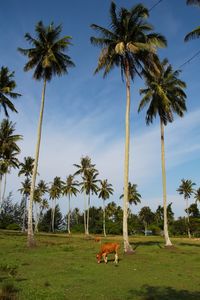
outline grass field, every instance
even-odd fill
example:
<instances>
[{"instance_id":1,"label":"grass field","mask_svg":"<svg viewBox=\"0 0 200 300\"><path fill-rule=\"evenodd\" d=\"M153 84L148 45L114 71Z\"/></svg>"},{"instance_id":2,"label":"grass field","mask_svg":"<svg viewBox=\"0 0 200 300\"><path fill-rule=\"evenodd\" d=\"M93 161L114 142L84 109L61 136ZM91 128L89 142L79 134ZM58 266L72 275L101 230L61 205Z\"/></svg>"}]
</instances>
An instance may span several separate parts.
<instances>
[{"instance_id":1,"label":"grass field","mask_svg":"<svg viewBox=\"0 0 200 300\"><path fill-rule=\"evenodd\" d=\"M135 249L135 254L131 255L123 255L122 237L112 237L102 238L102 242L107 241L118 241L121 245L118 267L113 264L114 255L110 255L107 266L103 263L98 265L95 257L100 247L100 243L95 243L93 239L85 239L85 237L80 235L73 235L70 237L66 235L61 235L41 234L37 235L37 247L33 249L27 249L26 244L26 236L16 232L0 231L0 299L5 300L40 300L44 299L55 300L83 300L89 299L94 300L178 300L200 300L200 241L196 240L182 239L172 239L174 243L175 247L171 249L164 248L163 238L157 237L130 237L130 241L133 245Z\"/></svg>"}]
</instances>

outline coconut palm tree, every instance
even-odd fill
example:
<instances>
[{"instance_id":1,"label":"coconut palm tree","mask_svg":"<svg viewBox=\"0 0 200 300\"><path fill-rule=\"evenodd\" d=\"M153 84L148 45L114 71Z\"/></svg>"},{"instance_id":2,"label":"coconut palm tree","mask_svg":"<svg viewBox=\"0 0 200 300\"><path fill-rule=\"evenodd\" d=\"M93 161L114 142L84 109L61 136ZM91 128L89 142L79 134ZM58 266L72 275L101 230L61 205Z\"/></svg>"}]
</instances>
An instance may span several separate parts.
<instances>
[{"instance_id":1,"label":"coconut palm tree","mask_svg":"<svg viewBox=\"0 0 200 300\"><path fill-rule=\"evenodd\" d=\"M195 191L194 196L196 204L199 202L200 204L200 188L199 188Z\"/></svg>"},{"instance_id":2,"label":"coconut palm tree","mask_svg":"<svg viewBox=\"0 0 200 300\"><path fill-rule=\"evenodd\" d=\"M74 165L77 169L77 170L74 174L74 176L81 175L83 181L83 178L85 175L87 171L92 169L98 171L95 168L95 164L92 164L91 159L89 156L84 156L86 157L81 157L80 164L74 164ZM84 197L84 225L85 235L87 231L87 225L86 214L87 210L86 197L86 191L87 190L83 189Z\"/></svg>"},{"instance_id":3,"label":"coconut palm tree","mask_svg":"<svg viewBox=\"0 0 200 300\"><path fill-rule=\"evenodd\" d=\"M60 177L55 177L53 181L49 190L49 194L50 198L52 201L51 219L52 221L52 230L54 233L54 222L55 216L56 200L60 198L62 194L63 184L64 184Z\"/></svg>"},{"instance_id":4,"label":"coconut palm tree","mask_svg":"<svg viewBox=\"0 0 200 300\"><path fill-rule=\"evenodd\" d=\"M89 219L90 203L91 193L97 195L99 189L97 185L97 184L99 181L96 177L100 174L95 170L97 169L88 169L82 178L83 181L80 184L81 188L81 192L85 192L88 197L87 209L86 220L86 235L89 235Z\"/></svg>"},{"instance_id":5,"label":"coconut palm tree","mask_svg":"<svg viewBox=\"0 0 200 300\"><path fill-rule=\"evenodd\" d=\"M99 193L98 197L102 199L103 199L103 231L105 238L106 236L105 219L105 200L109 199L110 195L112 195L114 190L113 190L112 186L113 185L108 183L107 179L103 180L101 180L100 183Z\"/></svg>"},{"instance_id":6,"label":"coconut palm tree","mask_svg":"<svg viewBox=\"0 0 200 300\"><path fill-rule=\"evenodd\" d=\"M195 192L193 188L193 186L196 184L189 180L182 179L179 188L177 190L180 195L183 195L186 202L186 209L187 217L188 237L191 238L190 227L189 213L188 206L188 201L189 199Z\"/></svg>"},{"instance_id":7,"label":"coconut palm tree","mask_svg":"<svg viewBox=\"0 0 200 300\"><path fill-rule=\"evenodd\" d=\"M154 215L150 208L148 206L144 206L140 211L139 213L139 217L142 222L143 222L145 229L145 236L147 236L147 232L148 226L154 219Z\"/></svg>"},{"instance_id":8,"label":"coconut palm tree","mask_svg":"<svg viewBox=\"0 0 200 300\"><path fill-rule=\"evenodd\" d=\"M41 21L37 23L35 28L36 36L35 38L28 33L25 34L25 38L28 43L33 47L28 49L18 48L18 49L22 54L28 57L28 62L25 64L24 71L28 71L34 69L34 73L33 77L37 80L43 80L43 87L41 105L38 127L38 132L35 156L34 166L31 187L30 203L29 207L28 222L28 246L30 247L35 245L32 224L32 210L34 193L39 157L39 153L41 137L42 125L44 106L46 86L47 81L50 81L54 75L60 76L63 74L68 72L68 68L74 66L74 64L69 56L64 53L68 48L70 44L71 36L65 36L61 39L60 36L62 29L61 25L55 27L53 22L49 26L45 27Z\"/></svg>"},{"instance_id":9,"label":"coconut palm tree","mask_svg":"<svg viewBox=\"0 0 200 300\"><path fill-rule=\"evenodd\" d=\"M24 201L24 206L23 219L22 232L25 232L26 228L26 224L27 210L26 210L28 198L30 196L31 182L30 178L26 177L24 182L21 182L22 186L23 187L19 189L19 190L23 197Z\"/></svg>"},{"instance_id":10,"label":"coconut palm tree","mask_svg":"<svg viewBox=\"0 0 200 300\"><path fill-rule=\"evenodd\" d=\"M71 233L70 228L70 220L71 212L70 199L73 195L76 196L79 191L77 187L79 186L79 185L78 181L75 181L73 175L69 175L66 180L66 181L63 186L63 195L68 196L68 212L67 216L68 232L69 235Z\"/></svg>"},{"instance_id":11,"label":"coconut palm tree","mask_svg":"<svg viewBox=\"0 0 200 300\"><path fill-rule=\"evenodd\" d=\"M21 135L14 134L15 130L15 123L12 122L7 119L3 119L3 120L0 125L0 211L1 209L3 199L2 194L2 183L3 177L5 178L4 185L4 190L3 195L5 196L6 181L6 177L7 173L9 173L11 168L17 168L19 164L19 162L16 156L20 153L20 149L16 142L20 141L22 139Z\"/></svg>"},{"instance_id":12,"label":"coconut palm tree","mask_svg":"<svg viewBox=\"0 0 200 300\"><path fill-rule=\"evenodd\" d=\"M18 176L24 175L27 178L31 178L33 170L34 164L34 159L32 157L28 156L29 157L24 157L24 162L21 162L19 166L20 168L19 173L18 171Z\"/></svg>"},{"instance_id":13,"label":"coconut palm tree","mask_svg":"<svg viewBox=\"0 0 200 300\"><path fill-rule=\"evenodd\" d=\"M197 27L186 35L184 39L185 42L190 41L188 40L199 38L200 36L200 26ZM187 0L187 4L190 5L195 5L200 6L200 0Z\"/></svg>"},{"instance_id":14,"label":"coconut palm tree","mask_svg":"<svg viewBox=\"0 0 200 300\"><path fill-rule=\"evenodd\" d=\"M42 197L49 191L48 186L48 185L44 180L40 180L35 190L34 196L35 210L35 232L38 232L38 226L39 220L41 213L40 208L41 208L43 204L42 204L44 200L47 201Z\"/></svg>"},{"instance_id":15,"label":"coconut palm tree","mask_svg":"<svg viewBox=\"0 0 200 300\"><path fill-rule=\"evenodd\" d=\"M21 96L21 94L13 92L13 91L16 87L16 84L14 80L14 72L10 72L8 68L3 66L2 66L0 70L0 108L3 108L5 116L9 118L8 109L12 111L17 113L17 111L14 105L9 98L15 99Z\"/></svg>"},{"instance_id":16,"label":"coconut palm tree","mask_svg":"<svg viewBox=\"0 0 200 300\"><path fill-rule=\"evenodd\" d=\"M110 11L110 25L108 29L92 23L91 27L98 33L99 37L91 37L91 43L102 48L99 58L95 74L104 69L104 77L116 66L120 68L122 77L125 77L126 89L126 103L125 126L125 148L124 171L124 190L123 213L123 229L124 249L125 253L133 252L132 248L128 240L127 214L128 208L129 157L130 131L130 80L141 73L144 66L151 68L155 67L154 59L157 46L158 47L166 47L166 41L164 37L156 33L152 33L153 27L147 21L149 14L148 9L141 4L136 5L129 10L123 7L116 11L116 6L114 2L111 2Z\"/></svg>"},{"instance_id":17,"label":"coconut palm tree","mask_svg":"<svg viewBox=\"0 0 200 300\"><path fill-rule=\"evenodd\" d=\"M141 195L138 193L137 188L137 184L131 184L131 182L129 182L128 187L128 202L131 206L132 204L137 205L139 203L141 203ZM124 196L124 195L123 193L120 197L121 200Z\"/></svg>"},{"instance_id":18,"label":"coconut palm tree","mask_svg":"<svg viewBox=\"0 0 200 300\"><path fill-rule=\"evenodd\" d=\"M172 246L169 236L168 230L167 211L167 203L166 180L165 160L164 137L164 128L169 122L173 122L174 118L173 115L175 112L178 116L183 117L186 107L185 100L186 102L186 94L184 93L184 89L186 86L185 82L184 82L178 78L180 73L179 70L174 71L171 65L169 64L167 59L164 59L160 64L158 72L143 71L143 76L145 80L146 88L140 90L140 94L144 95L140 103L138 111L139 112L146 106L148 105L146 116L146 124L148 125L153 122L153 119L158 115L160 120L161 138L161 154L162 172L163 194L164 222L164 226L165 246Z\"/></svg>"}]
</instances>

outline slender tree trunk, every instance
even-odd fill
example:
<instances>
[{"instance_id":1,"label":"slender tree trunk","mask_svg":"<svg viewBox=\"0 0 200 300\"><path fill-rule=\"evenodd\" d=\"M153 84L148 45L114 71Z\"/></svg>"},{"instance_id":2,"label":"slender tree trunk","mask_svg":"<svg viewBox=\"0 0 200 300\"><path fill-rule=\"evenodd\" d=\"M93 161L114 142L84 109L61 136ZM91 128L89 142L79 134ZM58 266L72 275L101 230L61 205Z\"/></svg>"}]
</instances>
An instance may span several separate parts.
<instances>
[{"instance_id":1,"label":"slender tree trunk","mask_svg":"<svg viewBox=\"0 0 200 300\"><path fill-rule=\"evenodd\" d=\"M87 234L87 230L86 219L87 219L86 214L86 193L84 190L84 224L85 236Z\"/></svg>"},{"instance_id":2,"label":"slender tree trunk","mask_svg":"<svg viewBox=\"0 0 200 300\"><path fill-rule=\"evenodd\" d=\"M28 196L26 195L24 199L24 208L23 219L22 232L25 232L26 228L25 223L26 225L26 218L27 206L27 202Z\"/></svg>"},{"instance_id":3,"label":"slender tree trunk","mask_svg":"<svg viewBox=\"0 0 200 300\"><path fill-rule=\"evenodd\" d=\"M161 154L162 172L162 176L163 194L163 201L164 219L164 232L165 242L165 246L172 246L172 244L169 237L168 228L167 208L167 203L166 186L166 176L165 163L165 159L164 142L164 125L162 121L163 120L160 120L161 134Z\"/></svg>"},{"instance_id":4,"label":"slender tree trunk","mask_svg":"<svg viewBox=\"0 0 200 300\"><path fill-rule=\"evenodd\" d=\"M148 223L144 222L145 230L145 236L147 236L147 224Z\"/></svg>"},{"instance_id":5,"label":"slender tree trunk","mask_svg":"<svg viewBox=\"0 0 200 300\"><path fill-rule=\"evenodd\" d=\"M106 238L106 234L105 221L105 200L103 200L103 229L104 235Z\"/></svg>"},{"instance_id":6,"label":"slender tree trunk","mask_svg":"<svg viewBox=\"0 0 200 300\"><path fill-rule=\"evenodd\" d=\"M189 213L188 208L188 198L186 198L186 204L187 218L187 225L188 237L191 238L190 227Z\"/></svg>"},{"instance_id":7,"label":"slender tree trunk","mask_svg":"<svg viewBox=\"0 0 200 300\"><path fill-rule=\"evenodd\" d=\"M89 217L90 203L90 192L88 198L88 203L87 216L87 222L86 235L89 235Z\"/></svg>"},{"instance_id":8,"label":"slender tree trunk","mask_svg":"<svg viewBox=\"0 0 200 300\"><path fill-rule=\"evenodd\" d=\"M36 202L35 205L35 229L34 230L36 234L38 231L39 216L38 211L38 207Z\"/></svg>"},{"instance_id":9,"label":"slender tree trunk","mask_svg":"<svg viewBox=\"0 0 200 300\"><path fill-rule=\"evenodd\" d=\"M55 230L55 212L56 204L56 200L54 200L55 202L52 206L52 232L56 231Z\"/></svg>"},{"instance_id":10,"label":"slender tree trunk","mask_svg":"<svg viewBox=\"0 0 200 300\"><path fill-rule=\"evenodd\" d=\"M40 145L41 139L42 128L42 124L44 108L45 96L46 84L46 80L45 78L43 87L41 104L39 120L38 127L37 143L36 145L35 156L33 172L31 186L30 199L29 203L28 216L28 230L27 243L28 247L33 247L36 245L34 237L32 220L33 206L34 193L36 180L38 164L39 156Z\"/></svg>"},{"instance_id":11,"label":"slender tree trunk","mask_svg":"<svg viewBox=\"0 0 200 300\"><path fill-rule=\"evenodd\" d=\"M69 196L69 202L68 215L68 234L71 234L70 227L70 216L71 212L70 205L70 194Z\"/></svg>"},{"instance_id":12,"label":"slender tree trunk","mask_svg":"<svg viewBox=\"0 0 200 300\"><path fill-rule=\"evenodd\" d=\"M6 189L7 181L7 173L5 173L4 178L4 188L2 198L3 202L5 198Z\"/></svg>"},{"instance_id":13,"label":"slender tree trunk","mask_svg":"<svg viewBox=\"0 0 200 300\"><path fill-rule=\"evenodd\" d=\"M129 158L130 138L130 75L128 62L126 62L126 75L125 73L126 79L126 106L125 127L125 150L124 171L124 187L123 208L123 231L124 251L126 253L131 253L134 251L129 243L128 234L128 221L127 223L128 215L128 191L129 171Z\"/></svg>"},{"instance_id":14,"label":"slender tree trunk","mask_svg":"<svg viewBox=\"0 0 200 300\"><path fill-rule=\"evenodd\" d=\"M0 175L0 214L2 210L2 203L3 205L2 200L2 175Z\"/></svg>"}]
</instances>

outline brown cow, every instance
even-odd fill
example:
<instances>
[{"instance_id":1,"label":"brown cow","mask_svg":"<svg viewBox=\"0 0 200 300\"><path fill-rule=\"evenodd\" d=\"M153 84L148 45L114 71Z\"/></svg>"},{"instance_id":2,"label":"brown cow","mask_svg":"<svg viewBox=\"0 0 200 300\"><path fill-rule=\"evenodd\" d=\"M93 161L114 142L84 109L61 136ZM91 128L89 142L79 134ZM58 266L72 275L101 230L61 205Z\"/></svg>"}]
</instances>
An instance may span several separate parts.
<instances>
[{"instance_id":1,"label":"brown cow","mask_svg":"<svg viewBox=\"0 0 200 300\"><path fill-rule=\"evenodd\" d=\"M96 255L97 261L99 264L101 261L102 256L103 258L105 263L107 263L107 255L111 253L115 253L115 259L114 263L118 264L118 250L120 247L121 246L117 243L106 243L102 245L99 253Z\"/></svg>"}]
</instances>

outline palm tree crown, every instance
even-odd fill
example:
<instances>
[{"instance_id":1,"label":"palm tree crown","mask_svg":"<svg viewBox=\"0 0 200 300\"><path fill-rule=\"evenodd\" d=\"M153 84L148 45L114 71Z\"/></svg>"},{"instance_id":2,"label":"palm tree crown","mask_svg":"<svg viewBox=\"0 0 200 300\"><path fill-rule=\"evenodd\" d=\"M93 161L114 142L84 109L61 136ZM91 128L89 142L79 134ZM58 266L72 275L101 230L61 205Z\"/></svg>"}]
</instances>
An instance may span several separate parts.
<instances>
[{"instance_id":1,"label":"palm tree crown","mask_svg":"<svg viewBox=\"0 0 200 300\"><path fill-rule=\"evenodd\" d=\"M137 184L131 184L131 182L129 182L128 187L128 200L129 204L133 204L138 205L136 204L141 203L141 195L138 193L137 188ZM123 193L120 197L120 199L124 197Z\"/></svg>"},{"instance_id":2,"label":"palm tree crown","mask_svg":"<svg viewBox=\"0 0 200 300\"><path fill-rule=\"evenodd\" d=\"M16 84L14 80L13 81L14 76L14 72L10 72L8 68L2 66L0 72L0 105L3 109L6 116L7 117L9 117L8 110L8 109L17 113L17 111L15 107L9 98L15 99L21 96L21 94L13 92L13 91L16 87Z\"/></svg>"},{"instance_id":3,"label":"palm tree crown","mask_svg":"<svg viewBox=\"0 0 200 300\"><path fill-rule=\"evenodd\" d=\"M181 184L177 190L179 194L184 196L185 199L187 199L191 197L191 196L194 192L193 186L196 184L194 183L190 180L188 180L182 179L181 182Z\"/></svg>"},{"instance_id":4,"label":"palm tree crown","mask_svg":"<svg viewBox=\"0 0 200 300\"><path fill-rule=\"evenodd\" d=\"M20 163L20 167L21 167L19 172L18 175L19 176L24 175L26 177L30 177L32 175L34 163L34 159L32 157L28 156L29 157L24 157L24 162L22 163Z\"/></svg>"},{"instance_id":5,"label":"palm tree crown","mask_svg":"<svg viewBox=\"0 0 200 300\"><path fill-rule=\"evenodd\" d=\"M200 37L200 26L197 27L185 36L184 41L186 42L192 39L195 39ZM193 5L200 6L200 0L187 0L187 5Z\"/></svg>"},{"instance_id":6,"label":"palm tree crown","mask_svg":"<svg viewBox=\"0 0 200 300\"><path fill-rule=\"evenodd\" d=\"M79 186L79 182L74 180L74 176L73 175L69 175L67 178L62 190L64 195L69 196L70 196L70 197L74 195L75 197L76 195L79 191L77 187Z\"/></svg>"},{"instance_id":7,"label":"palm tree crown","mask_svg":"<svg viewBox=\"0 0 200 300\"><path fill-rule=\"evenodd\" d=\"M194 196L196 203L199 202L200 204L200 188L198 188L195 192Z\"/></svg>"},{"instance_id":8,"label":"palm tree crown","mask_svg":"<svg viewBox=\"0 0 200 300\"><path fill-rule=\"evenodd\" d=\"M107 180L107 179L105 180L101 180L100 182L99 195L98 197L103 199L104 200L108 199L110 196L111 194L112 196L114 189L113 191L112 184L109 184Z\"/></svg>"},{"instance_id":9,"label":"palm tree crown","mask_svg":"<svg viewBox=\"0 0 200 300\"><path fill-rule=\"evenodd\" d=\"M167 43L165 39L162 35L155 33L150 33L154 27L145 20L149 16L148 9L141 4L135 6L129 10L122 8L116 13L116 5L112 1L110 9L110 20L111 18L110 30L94 24L91 25L92 29L99 33L99 37L91 37L91 43L102 48L97 68L96 67L95 73L96 73L104 68L104 78L114 66L120 67L122 76L125 74L128 66L129 70L129 75L133 80L134 74L139 74L143 64L153 67L152 63L152 59L155 53L157 47L165 47Z\"/></svg>"},{"instance_id":10,"label":"palm tree crown","mask_svg":"<svg viewBox=\"0 0 200 300\"><path fill-rule=\"evenodd\" d=\"M183 90L186 86L185 82L184 82L178 78L180 73L179 70L174 71L171 65L169 64L167 59L164 59L160 64L159 69L159 73L151 72L144 70L143 74L147 88L140 90L140 94L144 96L140 103L138 111L141 111L148 103L149 105L146 116L146 123L148 124L153 122L153 118L155 118L158 114L163 124L165 125L169 122L173 122L173 113L177 113L181 118L186 110L186 106L185 102L186 98L186 95Z\"/></svg>"},{"instance_id":11,"label":"palm tree crown","mask_svg":"<svg viewBox=\"0 0 200 300\"><path fill-rule=\"evenodd\" d=\"M25 34L25 39L34 47L29 49L17 48L21 53L28 57L28 61L24 67L24 71L28 71L34 68L34 73L33 77L37 80L44 79L50 81L53 75L61 76L63 73L67 73L68 67L74 67L74 64L69 56L62 52L66 50L71 43L69 42L71 38L70 36L64 36L63 38L59 39L62 29L61 25L55 27L53 23L46 27L43 25L42 20L35 25L36 38L34 38L28 33Z\"/></svg>"}]
</instances>

